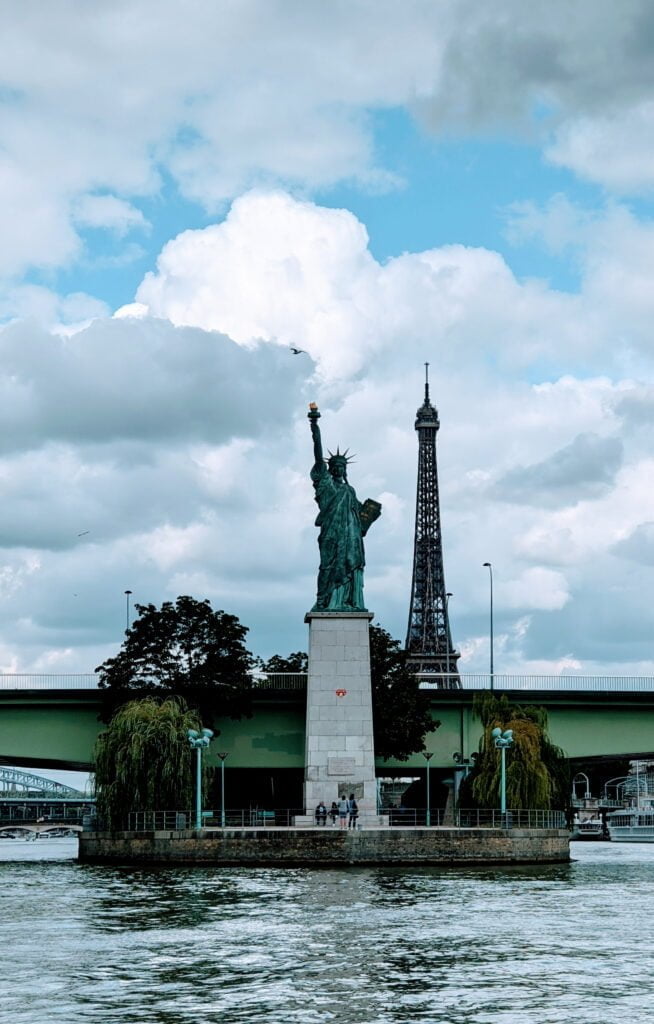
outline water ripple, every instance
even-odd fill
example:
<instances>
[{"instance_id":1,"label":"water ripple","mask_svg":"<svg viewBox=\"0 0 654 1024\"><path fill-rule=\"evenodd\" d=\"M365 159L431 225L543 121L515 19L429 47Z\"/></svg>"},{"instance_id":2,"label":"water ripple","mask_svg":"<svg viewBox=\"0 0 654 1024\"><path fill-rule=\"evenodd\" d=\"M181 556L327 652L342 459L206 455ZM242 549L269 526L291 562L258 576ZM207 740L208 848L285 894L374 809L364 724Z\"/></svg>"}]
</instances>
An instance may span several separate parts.
<instances>
[{"instance_id":1,"label":"water ripple","mask_svg":"<svg viewBox=\"0 0 654 1024\"><path fill-rule=\"evenodd\" d=\"M315 1024L396 1024L425 1021L447 1024L601 1024L625 1018L633 1024L649 1022L654 982L643 969L654 915L654 845L575 844L576 862L569 865L503 869L378 868L341 870L99 867L69 861L0 863L3 948L0 1018L18 1024L89 1022L95 1024L185 1024L199 1020L229 1024Z\"/></svg>"}]
</instances>

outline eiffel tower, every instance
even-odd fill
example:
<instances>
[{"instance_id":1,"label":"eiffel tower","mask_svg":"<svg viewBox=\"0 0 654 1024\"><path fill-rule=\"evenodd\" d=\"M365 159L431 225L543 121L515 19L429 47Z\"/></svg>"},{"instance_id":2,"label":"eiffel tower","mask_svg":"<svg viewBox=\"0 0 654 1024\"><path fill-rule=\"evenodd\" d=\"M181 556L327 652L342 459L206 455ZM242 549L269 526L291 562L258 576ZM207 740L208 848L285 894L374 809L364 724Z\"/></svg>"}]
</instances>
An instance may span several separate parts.
<instances>
[{"instance_id":1,"label":"eiffel tower","mask_svg":"<svg viewBox=\"0 0 654 1024\"><path fill-rule=\"evenodd\" d=\"M425 363L425 400L417 412L415 428L418 433L419 450L413 569L409 618L406 646L408 666L415 672L425 675L436 675L441 688L460 688L461 684L457 669L459 654L452 645L448 614L449 595L446 591L443 563L436 450L436 436L440 425L437 410L432 406L429 396L428 363Z\"/></svg>"}]
</instances>

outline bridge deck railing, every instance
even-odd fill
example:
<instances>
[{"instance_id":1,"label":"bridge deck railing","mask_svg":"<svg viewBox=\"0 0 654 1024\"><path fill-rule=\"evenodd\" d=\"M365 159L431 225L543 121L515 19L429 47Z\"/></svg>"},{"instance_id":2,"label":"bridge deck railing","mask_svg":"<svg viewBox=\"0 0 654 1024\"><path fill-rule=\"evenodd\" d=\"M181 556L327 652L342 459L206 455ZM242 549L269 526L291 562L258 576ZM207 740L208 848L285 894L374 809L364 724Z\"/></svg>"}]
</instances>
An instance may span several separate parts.
<instances>
[{"instance_id":1,"label":"bridge deck railing","mask_svg":"<svg viewBox=\"0 0 654 1024\"><path fill-rule=\"evenodd\" d=\"M494 674L492 681L488 673L460 673L456 676L451 674L419 674L421 689L429 690L436 689L492 690L499 691L570 691L605 692L654 692L654 676L584 675L532 674Z\"/></svg>"},{"instance_id":2,"label":"bridge deck railing","mask_svg":"<svg viewBox=\"0 0 654 1024\"><path fill-rule=\"evenodd\" d=\"M654 676L523 674L497 674L493 676L493 689L497 691L576 691L599 692L654 692ZM0 691L33 690L98 690L98 676L93 673L65 674L17 674L0 674ZM473 673L443 674L429 673L419 675L421 689L429 690L491 690L491 680L488 673ZM253 690L305 690L307 683L307 673L258 673L252 676Z\"/></svg>"},{"instance_id":3,"label":"bridge deck railing","mask_svg":"<svg viewBox=\"0 0 654 1024\"><path fill-rule=\"evenodd\" d=\"M576 691L599 692L654 692L654 676L519 674L494 674L492 688L497 691ZM33 690L98 690L98 676L93 673L73 674L0 674L0 691ZM460 673L456 675L430 673L419 675L421 690L491 690L491 680L487 673ZM253 690L305 690L307 683L307 673L259 673L252 677Z\"/></svg>"}]
</instances>

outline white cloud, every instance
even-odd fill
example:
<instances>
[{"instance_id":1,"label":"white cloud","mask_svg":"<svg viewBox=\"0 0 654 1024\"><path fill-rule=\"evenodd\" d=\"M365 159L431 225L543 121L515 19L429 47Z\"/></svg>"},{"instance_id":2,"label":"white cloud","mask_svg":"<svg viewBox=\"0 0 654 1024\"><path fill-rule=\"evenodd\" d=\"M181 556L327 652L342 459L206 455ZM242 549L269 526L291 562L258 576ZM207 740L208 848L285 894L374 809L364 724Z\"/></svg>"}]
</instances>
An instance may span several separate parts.
<instances>
[{"instance_id":1,"label":"white cloud","mask_svg":"<svg viewBox=\"0 0 654 1024\"><path fill-rule=\"evenodd\" d=\"M369 363L372 354L389 353L402 330L415 345L430 345L432 339L447 335L451 344L438 353L449 364L478 352L484 338L502 336L495 355L501 361L528 363L541 354L554 355L571 347L570 329L574 329L576 348L586 343L583 320L571 321L563 315L573 305L568 298L546 290L534 281L520 286L499 254L484 249L453 246L402 256L379 265L368 252L366 228L347 210L331 210L291 198L288 194L253 192L237 199L223 223L202 230L186 231L166 245L157 263L157 271L147 275L137 292L136 314L140 316L145 305L153 316L168 318L172 323L222 331L246 346L260 339L305 349L317 363L320 376L327 379L351 376ZM558 333L553 337L550 324L556 318Z\"/></svg>"},{"instance_id":2,"label":"white cloud","mask_svg":"<svg viewBox=\"0 0 654 1024\"><path fill-rule=\"evenodd\" d=\"M564 574L560 572L540 567L534 567L524 571L517 579L509 580L502 585L501 592L505 605L509 608L549 610L560 609L566 604L570 597Z\"/></svg>"},{"instance_id":3,"label":"white cloud","mask_svg":"<svg viewBox=\"0 0 654 1024\"><path fill-rule=\"evenodd\" d=\"M26 320L63 335L75 333L87 326L94 319L106 316L108 312L107 304L83 292L77 292L61 295L45 287L31 284L22 284L0 289L0 323L12 320Z\"/></svg>"},{"instance_id":4,"label":"white cloud","mask_svg":"<svg viewBox=\"0 0 654 1024\"><path fill-rule=\"evenodd\" d=\"M546 147L546 156L554 164L569 168L581 177L598 183L619 194L651 193L654 187L654 101L646 100L603 116L599 114L577 118L573 117L557 131L554 142Z\"/></svg>"},{"instance_id":5,"label":"white cloud","mask_svg":"<svg viewBox=\"0 0 654 1024\"><path fill-rule=\"evenodd\" d=\"M86 194L81 197L75 206L74 215L76 223L83 227L98 228L110 230L120 237L137 228L142 230L148 227L148 223L140 210L128 202L113 195Z\"/></svg>"},{"instance_id":6,"label":"white cloud","mask_svg":"<svg viewBox=\"0 0 654 1024\"><path fill-rule=\"evenodd\" d=\"M41 5L35 18L33 3L0 14L4 44L0 176L2 195L0 273L11 276L31 267L49 268L68 264L82 253L76 223L124 232L145 226L140 200L160 196L167 178L212 212L246 188L278 185L311 190L346 181L373 190L394 185L395 177L376 151L371 115L378 111L411 110L435 133L521 135L544 145L551 160L618 191L651 189L654 181L651 153L651 6L644 0L600 0L571 9L567 0L516 6L513 0L484 5L468 0L446 0L436 5L415 0L401 7L390 0L369 4L306 4L301 13L283 0L254 0L234 5L194 5L192 15L175 0L133 0L128 6Z\"/></svg>"}]
</instances>

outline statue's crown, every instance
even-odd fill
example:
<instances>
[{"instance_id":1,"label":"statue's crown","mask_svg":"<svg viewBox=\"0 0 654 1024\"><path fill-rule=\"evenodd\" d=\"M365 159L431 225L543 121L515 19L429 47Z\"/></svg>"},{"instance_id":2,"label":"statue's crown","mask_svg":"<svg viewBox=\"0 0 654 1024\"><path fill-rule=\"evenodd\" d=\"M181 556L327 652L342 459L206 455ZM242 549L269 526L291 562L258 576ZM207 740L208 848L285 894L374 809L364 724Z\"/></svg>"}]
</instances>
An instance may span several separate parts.
<instances>
[{"instance_id":1,"label":"statue's crown","mask_svg":"<svg viewBox=\"0 0 654 1024\"><path fill-rule=\"evenodd\" d=\"M338 446L336 453L329 452L329 458L327 461L329 467L339 464L346 467L349 462L353 461L352 457L348 455L349 449L347 449L341 454Z\"/></svg>"}]
</instances>

